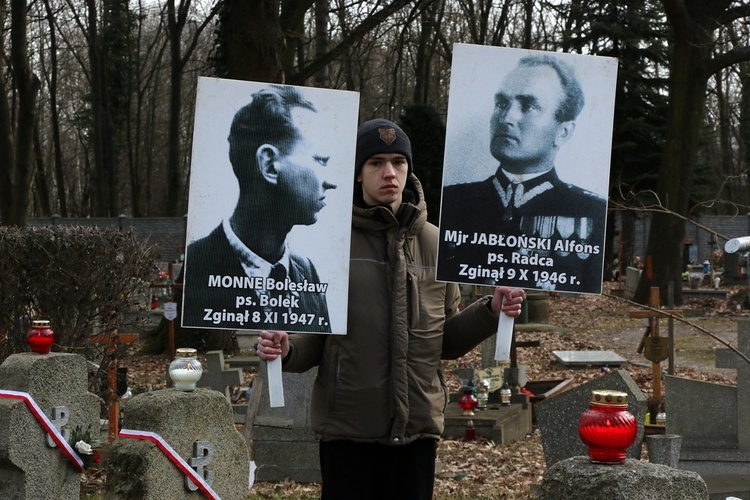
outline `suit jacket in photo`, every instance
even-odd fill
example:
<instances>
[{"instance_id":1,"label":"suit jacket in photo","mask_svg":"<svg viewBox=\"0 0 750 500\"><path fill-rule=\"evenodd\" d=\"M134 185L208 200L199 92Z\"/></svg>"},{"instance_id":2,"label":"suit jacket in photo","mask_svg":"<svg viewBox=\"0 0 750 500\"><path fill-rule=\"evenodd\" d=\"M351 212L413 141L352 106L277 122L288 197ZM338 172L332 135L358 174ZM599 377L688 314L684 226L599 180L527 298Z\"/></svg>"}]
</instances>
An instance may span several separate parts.
<instances>
[{"instance_id":1,"label":"suit jacket in photo","mask_svg":"<svg viewBox=\"0 0 750 500\"><path fill-rule=\"evenodd\" d=\"M501 284L526 288L599 293L601 289L606 217L606 200L577 186L561 181L554 169L514 187L499 168L498 173L483 181L444 187L441 207L439 257L437 275L438 280L485 285Z\"/></svg>"},{"instance_id":2,"label":"suit jacket in photo","mask_svg":"<svg viewBox=\"0 0 750 500\"><path fill-rule=\"evenodd\" d=\"M223 227L220 225L207 236L188 245L185 259L182 325L187 326L209 328L254 330L282 330L287 331L329 333L331 329L325 291L256 290L248 288L209 286L210 277L246 277L246 273L235 251L227 240ZM292 253L289 260L288 281L294 284L308 283L309 288L320 289L320 278L311 260ZM264 299L278 300L277 305L261 305L262 294Z\"/></svg>"}]
</instances>

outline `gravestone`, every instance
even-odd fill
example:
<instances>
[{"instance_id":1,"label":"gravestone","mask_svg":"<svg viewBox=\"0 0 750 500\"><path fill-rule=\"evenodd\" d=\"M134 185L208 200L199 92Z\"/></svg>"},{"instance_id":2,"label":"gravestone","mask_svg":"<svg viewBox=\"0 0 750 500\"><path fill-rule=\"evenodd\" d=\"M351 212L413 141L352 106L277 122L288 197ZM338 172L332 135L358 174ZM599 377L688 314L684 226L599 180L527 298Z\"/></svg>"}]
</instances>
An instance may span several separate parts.
<instances>
[{"instance_id":1,"label":"gravestone","mask_svg":"<svg viewBox=\"0 0 750 500\"><path fill-rule=\"evenodd\" d=\"M268 392L268 375L266 363L260 363L258 374L253 383L252 393L249 402L245 430L245 437L251 450L253 460L257 465L256 480L261 481L281 481L286 479L304 483L321 481L318 444L309 422L309 410L312 387L317 371L317 367L300 374L283 372L282 377L285 405L281 407L271 408Z\"/></svg>"},{"instance_id":2,"label":"gravestone","mask_svg":"<svg viewBox=\"0 0 750 500\"><path fill-rule=\"evenodd\" d=\"M231 406L224 394L213 390L199 388L191 392L166 389L140 394L128 400L124 408L123 429L156 433L184 460L200 474L219 497L227 499L242 499L247 495L249 472L249 455L244 439L234 426ZM186 480L186 476L153 442L121 437L113 443L107 467L106 499L168 500L200 497L200 493L191 493L195 485Z\"/></svg>"},{"instance_id":3,"label":"gravestone","mask_svg":"<svg viewBox=\"0 0 750 500\"><path fill-rule=\"evenodd\" d=\"M556 463L545 472L538 496L539 500L676 500L705 500L709 498L706 484L698 474L644 461L629 459L620 464L594 464L588 457L576 456Z\"/></svg>"},{"instance_id":4,"label":"gravestone","mask_svg":"<svg viewBox=\"0 0 750 500\"><path fill-rule=\"evenodd\" d=\"M640 459L646 409L646 398L628 373L623 370L616 370L584 384L556 395L552 398L539 401L535 406L536 417L541 436L546 463L549 467L562 460L576 456L585 456L589 452L579 436L578 427L580 416L589 408L593 390L612 390L628 393L628 411L634 415L638 424L638 429L635 442L627 451L627 457Z\"/></svg>"},{"instance_id":5,"label":"gravestone","mask_svg":"<svg viewBox=\"0 0 750 500\"><path fill-rule=\"evenodd\" d=\"M684 457L697 456L693 450L717 450L738 451L738 431L737 391L735 387L702 381L692 380L665 375L665 387L666 432L682 436L682 449L685 453Z\"/></svg>"},{"instance_id":6,"label":"gravestone","mask_svg":"<svg viewBox=\"0 0 750 500\"><path fill-rule=\"evenodd\" d=\"M731 350L723 348L716 350L716 367L737 369L737 387L667 376L665 406L667 415L666 428L667 433L681 435L682 439L679 468L694 471L700 474L709 486L709 491L724 498L730 494L742 498L750 498L750 405L750 364ZM738 320L738 350L750 358L750 319L744 318Z\"/></svg>"},{"instance_id":7,"label":"gravestone","mask_svg":"<svg viewBox=\"0 0 750 500\"><path fill-rule=\"evenodd\" d=\"M61 450L48 444L48 434L22 400L0 398L0 496L3 500L28 499L69 499L80 498L80 474ZM28 393L52 422L63 434L64 439L69 439L69 434L77 425L84 429L90 428L97 436L99 432L99 397L87 391L87 372L85 358L75 354L53 353L42 355L31 353L20 353L9 356L0 366L0 389Z\"/></svg>"},{"instance_id":8,"label":"gravestone","mask_svg":"<svg viewBox=\"0 0 750 500\"><path fill-rule=\"evenodd\" d=\"M635 294L636 290L642 274L642 269L640 269L628 266L626 269L625 284L625 298L632 299Z\"/></svg>"}]
</instances>

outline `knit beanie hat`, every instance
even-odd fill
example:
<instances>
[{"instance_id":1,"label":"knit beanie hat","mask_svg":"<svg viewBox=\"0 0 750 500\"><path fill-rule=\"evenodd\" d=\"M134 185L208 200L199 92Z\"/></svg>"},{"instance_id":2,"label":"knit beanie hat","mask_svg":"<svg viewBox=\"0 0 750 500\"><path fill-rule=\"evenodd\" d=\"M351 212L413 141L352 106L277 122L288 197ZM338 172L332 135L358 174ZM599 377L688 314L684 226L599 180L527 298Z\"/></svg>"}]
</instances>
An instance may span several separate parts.
<instances>
[{"instance_id":1,"label":"knit beanie hat","mask_svg":"<svg viewBox=\"0 0 750 500\"><path fill-rule=\"evenodd\" d=\"M406 156L408 164L408 176L413 172L411 143L405 132L397 124L385 119L373 119L360 125L357 132L357 139L355 169L355 178L359 173L363 165L367 159L376 154L383 153L400 153Z\"/></svg>"}]
</instances>

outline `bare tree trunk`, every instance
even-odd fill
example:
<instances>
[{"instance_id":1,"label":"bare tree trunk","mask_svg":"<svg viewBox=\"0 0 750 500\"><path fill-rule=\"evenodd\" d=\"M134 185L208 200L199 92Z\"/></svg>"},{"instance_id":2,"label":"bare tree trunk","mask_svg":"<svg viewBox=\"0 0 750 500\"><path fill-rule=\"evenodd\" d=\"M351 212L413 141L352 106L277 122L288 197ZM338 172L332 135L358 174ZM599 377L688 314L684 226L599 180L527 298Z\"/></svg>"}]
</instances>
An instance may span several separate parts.
<instances>
[{"instance_id":1,"label":"bare tree trunk","mask_svg":"<svg viewBox=\"0 0 750 500\"><path fill-rule=\"evenodd\" d=\"M657 192L661 202L667 211L684 216L688 215L689 199L704 113L708 76L706 70L711 53L710 31L691 23L675 31L670 69L670 100L667 121L667 136L659 173ZM675 304L682 304L682 292L683 249L686 224L682 218L663 212L654 212L649 234L648 251L653 263L653 282L648 284L647 279L642 279L636 293L636 300L646 303L649 287L658 286L662 303L667 303L667 286L670 281L675 284Z\"/></svg>"},{"instance_id":2,"label":"bare tree trunk","mask_svg":"<svg viewBox=\"0 0 750 500\"><path fill-rule=\"evenodd\" d=\"M189 8L190 0L180 1L179 10L179 16L175 4L175 0L167 0L168 16L168 28L170 48L170 86L169 125L167 181L167 198L166 215L171 216L177 216L183 211L180 204L184 194L184 184L181 177L180 160L180 119L182 79L181 50L180 46L186 15L185 9Z\"/></svg>"},{"instance_id":3,"label":"bare tree trunk","mask_svg":"<svg viewBox=\"0 0 750 500\"><path fill-rule=\"evenodd\" d=\"M320 58L329 51L329 42L328 31L329 17L328 0L315 0L315 52L316 58ZM315 75L315 86L325 88L330 86L329 69L327 66L319 70Z\"/></svg>"},{"instance_id":4,"label":"bare tree trunk","mask_svg":"<svg viewBox=\"0 0 750 500\"><path fill-rule=\"evenodd\" d=\"M284 37L284 42L281 47L281 66L284 77L284 81L288 82L289 76L296 73L295 68L295 60L298 66L303 66L305 62L303 59L303 46L302 41L304 33L304 25L305 13L319 0L281 0L281 10L279 20L279 24ZM296 84L304 84L307 77L296 80Z\"/></svg>"},{"instance_id":5,"label":"bare tree trunk","mask_svg":"<svg viewBox=\"0 0 750 500\"><path fill-rule=\"evenodd\" d=\"M432 59L435 52L438 37L437 32L440 28L442 14L445 3L443 0L436 0L426 5L420 13L420 31L416 56L415 73L414 104L429 104Z\"/></svg>"},{"instance_id":6,"label":"bare tree trunk","mask_svg":"<svg viewBox=\"0 0 750 500\"><path fill-rule=\"evenodd\" d=\"M682 304L682 289L683 247L685 232L684 218L688 215L690 195L706 101L706 92L710 76L724 68L749 60L750 54L746 47L737 47L722 53L713 53L715 32L724 25L745 17L750 7L746 1L734 6L732 0L661 0L673 33L670 73L669 110L667 116L667 132L656 194L666 211L654 213L649 235L648 252L653 262L653 282L642 279L636 294L636 299L645 303L649 286L659 286L661 301L666 304L669 281L675 282L675 304Z\"/></svg>"},{"instance_id":7,"label":"bare tree trunk","mask_svg":"<svg viewBox=\"0 0 750 500\"><path fill-rule=\"evenodd\" d=\"M170 48L170 98L168 154L167 214L173 216L179 216L185 213L185 184L183 180L183 171L181 167L181 158L180 113L182 105L182 78L185 66L196 47L200 35L217 14L219 8L215 7L196 29L188 43L185 51L181 49L183 32L188 20L191 0L180 0L179 6L175 8L175 0L168 0L167 4L168 16L168 28Z\"/></svg>"},{"instance_id":8,"label":"bare tree trunk","mask_svg":"<svg viewBox=\"0 0 750 500\"><path fill-rule=\"evenodd\" d=\"M32 73L29 63L28 52L26 2L22 0L11 0L11 52L10 56L18 97L18 107L14 146L15 157L12 166L11 181L10 205L3 213L3 224L25 226L28 215L28 209L31 197L31 186L33 178L33 140L36 117L36 105L40 83L38 77Z\"/></svg>"},{"instance_id":9,"label":"bare tree trunk","mask_svg":"<svg viewBox=\"0 0 750 500\"><path fill-rule=\"evenodd\" d=\"M7 78L5 62L0 59L0 222L7 224L10 217L13 204L13 197L15 154L13 140L13 131L10 107L8 100L9 91L6 87ZM6 7L5 0L0 0L0 24L4 24L6 13ZM4 31L0 31L0 54L5 54L4 39Z\"/></svg>"},{"instance_id":10,"label":"bare tree trunk","mask_svg":"<svg viewBox=\"0 0 750 500\"><path fill-rule=\"evenodd\" d=\"M279 82L283 81L281 61L279 53L284 39L280 28L278 0L225 0L225 7L221 21L222 25L223 65L227 78L267 82Z\"/></svg>"},{"instance_id":11,"label":"bare tree trunk","mask_svg":"<svg viewBox=\"0 0 750 500\"><path fill-rule=\"evenodd\" d=\"M59 110L57 101L58 87L58 66L57 53L58 49L54 17L49 0L44 0L44 5L48 24L50 41L49 46L50 68L50 77L47 83L49 88L50 102L50 115L54 156L54 166L55 178L57 185L57 203L62 217L68 217L67 198L67 192L66 188L62 162L62 152L60 135Z\"/></svg>"},{"instance_id":12,"label":"bare tree trunk","mask_svg":"<svg viewBox=\"0 0 750 500\"><path fill-rule=\"evenodd\" d=\"M349 55L349 51L345 51L342 58L343 70L345 85L346 90L356 90L356 82L352 58ZM337 7L337 15L339 24L342 34L342 38L346 38L350 30L348 24L347 12L344 6L344 0L339 0L339 3Z\"/></svg>"},{"instance_id":13,"label":"bare tree trunk","mask_svg":"<svg viewBox=\"0 0 750 500\"><path fill-rule=\"evenodd\" d=\"M731 116L732 112L730 108L728 92L729 92L724 83L724 78L725 72L721 71L715 75L716 85L716 93L718 106L719 120L719 135L720 151L719 174L723 183L722 188L717 194L718 200L734 200L735 184L731 178L734 170L733 152L731 144ZM717 204L717 214L730 214L734 212L732 208L724 204Z\"/></svg>"},{"instance_id":14,"label":"bare tree trunk","mask_svg":"<svg viewBox=\"0 0 750 500\"><path fill-rule=\"evenodd\" d=\"M151 119L155 111L154 97L157 92L153 82L157 79L169 41L160 36L164 24L159 23L159 30L146 48L141 46L145 39L143 32L144 24L148 17L143 5L144 0L139 0L138 25L136 40L135 59L133 63L133 71L138 77L135 83L135 91L128 94L135 95L134 114L132 118L133 124L128 135L128 164L131 190L130 194L133 217L142 217L148 215L150 208L150 190L152 186L149 176L152 170L153 156L150 145L154 142L152 138L155 132ZM145 51L146 57L140 57Z\"/></svg>"},{"instance_id":15,"label":"bare tree trunk","mask_svg":"<svg viewBox=\"0 0 750 500\"><path fill-rule=\"evenodd\" d=\"M107 177L108 171L106 163L105 132L104 104L105 100L105 86L103 66L99 45L98 26L98 13L96 0L86 0L88 12L87 38L90 70L92 123L91 138L93 149L93 160L91 191L91 202L94 215L99 216L109 216L108 209L108 181Z\"/></svg>"},{"instance_id":16,"label":"bare tree trunk","mask_svg":"<svg viewBox=\"0 0 750 500\"><path fill-rule=\"evenodd\" d=\"M34 128L34 137L33 144L35 171L34 178L34 195L38 209L39 215L46 216L52 216L50 201L50 191L44 164L39 129L38 124Z\"/></svg>"},{"instance_id":17,"label":"bare tree trunk","mask_svg":"<svg viewBox=\"0 0 750 500\"><path fill-rule=\"evenodd\" d=\"M747 185L742 182L745 178L744 171L750 169L750 64L744 63L740 65L739 79L740 78L742 97L741 95L739 115L740 159L737 171L738 177L737 182L742 189L738 189L735 193L739 196L735 201L737 204L747 206L750 202L750 193L747 192Z\"/></svg>"},{"instance_id":18,"label":"bare tree trunk","mask_svg":"<svg viewBox=\"0 0 750 500\"><path fill-rule=\"evenodd\" d=\"M530 49L532 40L533 10L533 0L525 0L525 4L524 7L525 11L524 30L524 35L523 48Z\"/></svg>"}]
</instances>

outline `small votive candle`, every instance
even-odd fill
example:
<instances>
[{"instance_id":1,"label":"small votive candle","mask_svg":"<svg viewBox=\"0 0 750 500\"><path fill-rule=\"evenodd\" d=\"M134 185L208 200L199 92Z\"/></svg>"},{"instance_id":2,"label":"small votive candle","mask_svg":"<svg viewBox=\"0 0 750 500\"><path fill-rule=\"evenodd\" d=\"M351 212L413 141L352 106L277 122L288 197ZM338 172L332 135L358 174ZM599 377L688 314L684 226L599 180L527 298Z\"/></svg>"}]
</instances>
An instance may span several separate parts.
<instances>
[{"instance_id":1,"label":"small votive candle","mask_svg":"<svg viewBox=\"0 0 750 500\"><path fill-rule=\"evenodd\" d=\"M169 370L169 374L174 389L190 392L194 390L203 372L201 363L197 360L197 353L196 349L190 348L180 348L176 350L175 359L170 363Z\"/></svg>"}]
</instances>

